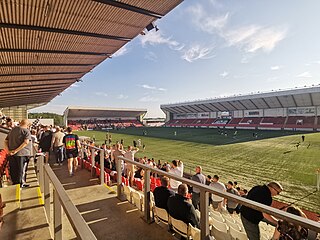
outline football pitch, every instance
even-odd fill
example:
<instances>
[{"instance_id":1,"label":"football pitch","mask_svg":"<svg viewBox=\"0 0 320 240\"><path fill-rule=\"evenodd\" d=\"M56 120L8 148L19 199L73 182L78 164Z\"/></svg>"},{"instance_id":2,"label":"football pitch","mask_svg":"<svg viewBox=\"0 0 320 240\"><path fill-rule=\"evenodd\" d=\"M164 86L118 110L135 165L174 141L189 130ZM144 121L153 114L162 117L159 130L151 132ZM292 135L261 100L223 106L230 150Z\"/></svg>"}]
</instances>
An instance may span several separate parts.
<instances>
[{"instance_id":1,"label":"football pitch","mask_svg":"<svg viewBox=\"0 0 320 240\"><path fill-rule=\"evenodd\" d=\"M263 184L273 180L279 181L284 186L284 191L276 199L289 203L295 202L297 206L320 213L320 192L316 190L316 169L320 168L320 133L306 133L287 131L269 131L247 130L228 130L185 128L129 128L118 130L111 130L109 133L112 137L112 144L123 139L125 146L132 145L134 140L140 139L145 148L140 150L135 156L140 157L146 156L162 163L176 159L182 160L185 164L185 172L194 173L195 166L201 165L205 175L219 175L222 182L237 181L240 186L248 189L257 184ZM107 131L77 131L78 136L88 136L96 139L97 145L105 142ZM302 143L302 135L306 137Z\"/></svg>"}]
</instances>

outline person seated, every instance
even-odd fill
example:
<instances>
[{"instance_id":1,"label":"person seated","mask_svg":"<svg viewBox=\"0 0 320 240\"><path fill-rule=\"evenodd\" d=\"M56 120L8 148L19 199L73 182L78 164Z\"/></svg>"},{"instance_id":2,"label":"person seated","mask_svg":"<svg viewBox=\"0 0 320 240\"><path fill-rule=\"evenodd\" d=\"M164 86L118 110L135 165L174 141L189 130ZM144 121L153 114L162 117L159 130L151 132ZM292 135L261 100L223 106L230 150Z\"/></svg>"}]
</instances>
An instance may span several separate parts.
<instances>
[{"instance_id":1,"label":"person seated","mask_svg":"<svg viewBox=\"0 0 320 240\"><path fill-rule=\"evenodd\" d=\"M188 201L187 196L188 192L188 188L186 184L180 184L178 187L178 193L173 196L169 197L168 202L168 209L169 215L178 220L180 220L188 224L190 223L193 226L199 228L200 225L198 216L197 215L194 206L189 202Z\"/></svg>"},{"instance_id":2,"label":"person seated","mask_svg":"<svg viewBox=\"0 0 320 240\"><path fill-rule=\"evenodd\" d=\"M279 220L273 236L271 240L300 240L307 239L308 237L308 229L305 228L295 224L287 222L286 220ZM297 215L306 218L306 216L298 207L290 206L285 210L289 213Z\"/></svg>"},{"instance_id":3,"label":"person seated","mask_svg":"<svg viewBox=\"0 0 320 240\"><path fill-rule=\"evenodd\" d=\"M170 197L176 194L170 189L168 189L169 185L169 178L165 176L164 175L161 179L161 186L155 188L153 193L156 207L162 208L167 210L168 212L168 207L167 203L169 198Z\"/></svg>"},{"instance_id":4,"label":"person seated","mask_svg":"<svg viewBox=\"0 0 320 240\"><path fill-rule=\"evenodd\" d=\"M139 168L135 173L134 178L138 178L142 180L144 176L144 170L141 168Z\"/></svg>"}]
</instances>

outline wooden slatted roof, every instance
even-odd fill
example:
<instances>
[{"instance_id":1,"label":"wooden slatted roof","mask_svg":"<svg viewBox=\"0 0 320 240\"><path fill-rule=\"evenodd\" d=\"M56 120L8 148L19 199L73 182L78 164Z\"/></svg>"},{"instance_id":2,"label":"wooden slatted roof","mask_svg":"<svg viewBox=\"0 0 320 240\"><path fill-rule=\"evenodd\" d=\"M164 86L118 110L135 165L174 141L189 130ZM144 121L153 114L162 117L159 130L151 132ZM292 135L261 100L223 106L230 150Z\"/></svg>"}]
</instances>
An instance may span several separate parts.
<instances>
[{"instance_id":1,"label":"wooden slatted roof","mask_svg":"<svg viewBox=\"0 0 320 240\"><path fill-rule=\"evenodd\" d=\"M48 102L78 80L97 65L113 54L124 45L135 37L148 25L157 19L162 17L183 1L181 0L66 0L18 0L11 1L0 1L0 107L5 107L36 103Z\"/></svg>"}]
</instances>

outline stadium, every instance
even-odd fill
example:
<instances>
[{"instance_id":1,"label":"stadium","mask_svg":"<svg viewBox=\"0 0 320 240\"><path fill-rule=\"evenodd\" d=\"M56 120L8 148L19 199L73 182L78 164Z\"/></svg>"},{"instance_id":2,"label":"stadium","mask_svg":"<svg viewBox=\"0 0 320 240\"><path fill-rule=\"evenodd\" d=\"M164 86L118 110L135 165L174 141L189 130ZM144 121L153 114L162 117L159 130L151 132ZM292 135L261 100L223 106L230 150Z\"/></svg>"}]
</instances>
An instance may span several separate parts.
<instances>
[{"instance_id":1,"label":"stadium","mask_svg":"<svg viewBox=\"0 0 320 240\"><path fill-rule=\"evenodd\" d=\"M0 2L0 189L0 239L73 239L94 240L98 239L169 240L186 239L247 240L320 239L320 85L318 81L318 52L313 43L318 41L317 30L308 28L319 15L314 5L277 3L280 11L274 11L269 2L247 3L212 1L152 0L125 0L33 1L21 0ZM53 114L64 122L59 126L50 119L27 119L29 113ZM300 11L299 23L288 13L295 12L298 7Z\"/></svg>"}]
</instances>

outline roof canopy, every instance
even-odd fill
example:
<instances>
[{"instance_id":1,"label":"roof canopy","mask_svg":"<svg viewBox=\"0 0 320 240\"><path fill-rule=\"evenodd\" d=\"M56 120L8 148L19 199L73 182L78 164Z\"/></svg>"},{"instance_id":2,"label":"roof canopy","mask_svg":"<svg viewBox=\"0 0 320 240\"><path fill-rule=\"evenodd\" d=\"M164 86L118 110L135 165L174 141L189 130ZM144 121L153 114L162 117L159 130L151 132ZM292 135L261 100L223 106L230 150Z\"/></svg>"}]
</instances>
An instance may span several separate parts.
<instances>
[{"instance_id":1,"label":"roof canopy","mask_svg":"<svg viewBox=\"0 0 320 240\"><path fill-rule=\"evenodd\" d=\"M147 25L166 14L183 0L79 0L58 0L54 1L32 0L21 0L19 1L0 1L0 107L5 107L37 103L48 102L78 80L84 75L139 34Z\"/></svg>"},{"instance_id":2,"label":"roof canopy","mask_svg":"<svg viewBox=\"0 0 320 240\"><path fill-rule=\"evenodd\" d=\"M313 87L309 88L306 88L282 91L248 95L212 99L181 103L173 104L161 105L161 110L168 111L174 113L190 113L211 112L245 110L265 109L278 108L303 107L314 106L320 106L320 87Z\"/></svg>"},{"instance_id":3,"label":"roof canopy","mask_svg":"<svg viewBox=\"0 0 320 240\"><path fill-rule=\"evenodd\" d=\"M145 109L135 109L113 108L101 108L81 107L68 107L65 111L64 115L65 115L69 118L122 118L135 118L140 116L146 114L147 110Z\"/></svg>"}]
</instances>

